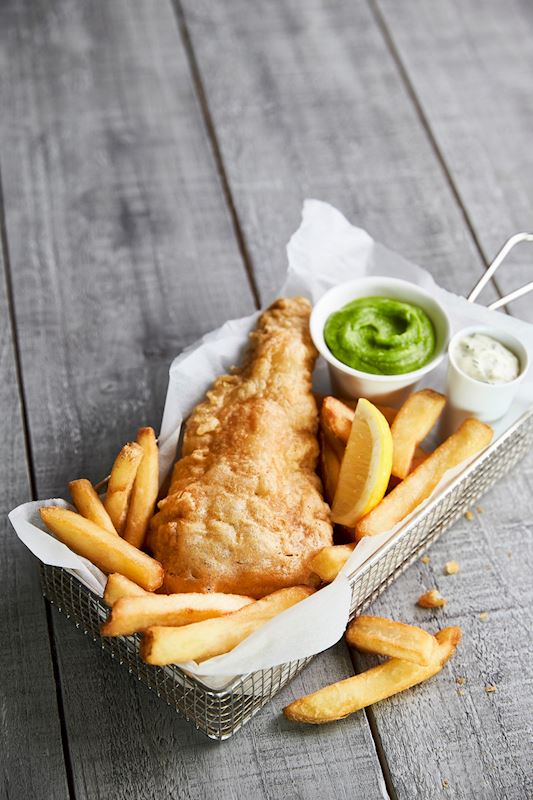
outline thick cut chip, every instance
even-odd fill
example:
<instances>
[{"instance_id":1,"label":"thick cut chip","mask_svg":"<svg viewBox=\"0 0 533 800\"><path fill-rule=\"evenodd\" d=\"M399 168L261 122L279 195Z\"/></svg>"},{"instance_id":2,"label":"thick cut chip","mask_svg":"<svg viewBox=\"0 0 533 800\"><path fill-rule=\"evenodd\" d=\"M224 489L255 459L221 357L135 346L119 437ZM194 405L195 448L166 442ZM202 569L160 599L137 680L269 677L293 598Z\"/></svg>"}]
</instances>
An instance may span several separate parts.
<instances>
[{"instance_id":1,"label":"thick cut chip","mask_svg":"<svg viewBox=\"0 0 533 800\"><path fill-rule=\"evenodd\" d=\"M333 447L337 449L340 445L342 451L348 441L350 434L354 415L354 411L345 405L343 402L332 396L328 396L323 399L320 414L320 421L322 429Z\"/></svg>"},{"instance_id":2,"label":"thick cut chip","mask_svg":"<svg viewBox=\"0 0 533 800\"><path fill-rule=\"evenodd\" d=\"M340 400L332 396L326 396L322 401L320 418L321 426L332 445L337 450L338 444L346 445L349 438L357 401ZM376 407L382 414L391 426L398 412L397 409L375 403Z\"/></svg>"},{"instance_id":3,"label":"thick cut chip","mask_svg":"<svg viewBox=\"0 0 533 800\"><path fill-rule=\"evenodd\" d=\"M361 651L398 658L427 667L435 658L437 643L435 637L419 627L406 624L381 617L362 615L353 620L346 630L346 640L348 644Z\"/></svg>"},{"instance_id":4,"label":"thick cut chip","mask_svg":"<svg viewBox=\"0 0 533 800\"><path fill-rule=\"evenodd\" d=\"M104 504L117 532L122 535L126 521L130 496L138 469L143 456L143 448L135 442L129 442L121 449L113 465L109 479Z\"/></svg>"},{"instance_id":5,"label":"thick cut chip","mask_svg":"<svg viewBox=\"0 0 533 800\"><path fill-rule=\"evenodd\" d=\"M78 479L69 483L69 490L74 504L79 513L96 524L112 533L117 534L117 532L110 517L92 484L88 479Z\"/></svg>"},{"instance_id":6,"label":"thick cut chip","mask_svg":"<svg viewBox=\"0 0 533 800\"><path fill-rule=\"evenodd\" d=\"M59 507L40 507L40 515L47 526L57 538L78 554L86 558L106 573L119 572L150 592L162 585L163 579L163 569L160 563L114 534L99 527L91 521L72 511Z\"/></svg>"},{"instance_id":7,"label":"thick cut chip","mask_svg":"<svg viewBox=\"0 0 533 800\"><path fill-rule=\"evenodd\" d=\"M446 396L430 389L424 389L412 394L401 407L392 423L391 428L393 443L393 452L392 475L403 479L409 474L416 448L430 432L442 412L446 402Z\"/></svg>"},{"instance_id":8,"label":"thick cut chip","mask_svg":"<svg viewBox=\"0 0 533 800\"><path fill-rule=\"evenodd\" d=\"M363 673L325 687L314 693L296 700L284 709L285 716L294 721L316 724L325 723L343 718L354 712L418 684L437 674L454 652L461 638L461 629L457 627L449 627L438 632L435 637L438 643L434 660L429 666L420 666L398 658L393 658Z\"/></svg>"},{"instance_id":9,"label":"thick cut chip","mask_svg":"<svg viewBox=\"0 0 533 800\"><path fill-rule=\"evenodd\" d=\"M123 597L140 596L144 596L149 593L135 583L119 573L111 573L108 577L103 598L106 604L111 608L117 600Z\"/></svg>"},{"instance_id":10,"label":"thick cut chip","mask_svg":"<svg viewBox=\"0 0 533 800\"><path fill-rule=\"evenodd\" d=\"M270 619L309 596L314 590L303 585L279 590L239 610L216 619L210 619L180 627L167 627L155 626L147 629L141 645L141 657L149 664L163 665L193 660L199 662L229 651Z\"/></svg>"},{"instance_id":11,"label":"thick cut chip","mask_svg":"<svg viewBox=\"0 0 533 800\"><path fill-rule=\"evenodd\" d=\"M333 581L336 577L353 552L356 543L351 544L344 544L328 546L324 548L315 555L311 562L311 567L316 574L320 577L322 581L328 583Z\"/></svg>"},{"instance_id":12,"label":"thick cut chip","mask_svg":"<svg viewBox=\"0 0 533 800\"><path fill-rule=\"evenodd\" d=\"M159 486L159 469L158 462L159 456L156 436L152 427L139 428L136 440L143 450L143 456L137 471L131 494L125 527L123 533L123 538L138 548L142 548L150 520L153 515L158 494Z\"/></svg>"},{"instance_id":13,"label":"thick cut chip","mask_svg":"<svg viewBox=\"0 0 533 800\"><path fill-rule=\"evenodd\" d=\"M491 441L493 433L491 426L470 417L463 422L459 429L430 454L423 462L400 483L369 513L357 522L355 530L357 540L365 536L378 534L388 530L401 521L421 503L424 499L428 497L447 471L457 466L486 447Z\"/></svg>"},{"instance_id":14,"label":"thick cut chip","mask_svg":"<svg viewBox=\"0 0 533 800\"><path fill-rule=\"evenodd\" d=\"M107 636L129 635L137 632L141 632L152 626L180 626L222 616L235 611L253 602L252 598L244 596L219 593L189 593L165 595L148 593L143 596L124 597L116 601L108 618L101 628L102 635Z\"/></svg>"}]
</instances>

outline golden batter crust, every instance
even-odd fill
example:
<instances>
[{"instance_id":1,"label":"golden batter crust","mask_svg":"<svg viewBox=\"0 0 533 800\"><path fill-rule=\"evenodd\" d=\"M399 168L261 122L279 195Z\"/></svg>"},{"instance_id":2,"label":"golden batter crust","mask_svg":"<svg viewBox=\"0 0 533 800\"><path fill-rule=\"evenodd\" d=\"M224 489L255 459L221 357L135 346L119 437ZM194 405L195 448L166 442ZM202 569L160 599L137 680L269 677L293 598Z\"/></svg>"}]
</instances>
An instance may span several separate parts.
<instances>
[{"instance_id":1,"label":"golden batter crust","mask_svg":"<svg viewBox=\"0 0 533 800\"><path fill-rule=\"evenodd\" d=\"M303 297L277 300L259 319L244 365L232 375L219 376L204 400L194 409L187 423L181 459L175 465L168 495L160 504L151 526L150 547L166 569L165 591L216 591L246 594L258 598L281 588L299 584L315 585L316 579L308 565L316 551L333 542L329 510L322 498L320 481L315 472L318 453L316 404L311 391L311 374L317 354L309 336L310 303Z\"/></svg>"}]
</instances>

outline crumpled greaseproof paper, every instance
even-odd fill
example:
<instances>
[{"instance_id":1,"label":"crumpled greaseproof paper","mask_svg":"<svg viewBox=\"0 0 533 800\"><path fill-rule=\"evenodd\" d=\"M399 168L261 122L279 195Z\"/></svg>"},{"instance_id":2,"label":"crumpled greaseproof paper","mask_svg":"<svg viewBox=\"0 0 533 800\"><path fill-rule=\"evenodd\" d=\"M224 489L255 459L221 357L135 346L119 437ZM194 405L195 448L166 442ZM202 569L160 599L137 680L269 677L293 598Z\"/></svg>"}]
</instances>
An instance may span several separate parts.
<instances>
[{"instance_id":1,"label":"crumpled greaseproof paper","mask_svg":"<svg viewBox=\"0 0 533 800\"><path fill-rule=\"evenodd\" d=\"M304 202L302 223L288 244L288 273L278 296L304 295L314 302L330 287L346 280L369 275L384 275L409 280L428 290L447 308L454 331L471 324L493 324L497 313L499 326L518 337L533 355L533 327L503 313L493 312L439 288L429 273L378 244L363 230L351 225L339 211L323 201L308 200ZM348 619L352 589L346 575L353 573L400 527L362 540L335 581L267 623L230 652L197 665L193 662L181 665L213 688L219 688L233 676L304 658L327 649L342 636ZM159 441L161 474L166 474L174 460L182 422L203 397L215 378L239 362L258 316L256 312L248 317L229 321L181 353L172 363ZM68 504L58 499L23 504L11 512L9 517L18 536L42 562L67 569L92 591L101 596L105 585L105 575L87 560L78 556L46 532L38 514L39 505ZM522 383L512 408L504 418L494 425L496 439L533 403L533 376L531 370ZM421 383L445 392L446 365L442 364ZM319 358L314 383L318 391L328 392L329 386L326 364ZM460 471L456 469L444 478L432 497Z\"/></svg>"}]
</instances>

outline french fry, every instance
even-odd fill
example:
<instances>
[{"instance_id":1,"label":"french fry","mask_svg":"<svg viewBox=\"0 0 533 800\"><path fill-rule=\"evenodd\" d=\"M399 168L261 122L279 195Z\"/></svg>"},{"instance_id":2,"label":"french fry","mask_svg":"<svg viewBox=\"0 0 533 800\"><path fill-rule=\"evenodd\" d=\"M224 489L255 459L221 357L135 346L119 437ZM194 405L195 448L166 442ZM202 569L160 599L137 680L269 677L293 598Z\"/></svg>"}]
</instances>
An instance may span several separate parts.
<instances>
[{"instance_id":1,"label":"french fry","mask_svg":"<svg viewBox=\"0 0 533 800\"><path fill-rule=\"evenodd\" d=\"M324 398L321 410L321 453L327 453L322 456L322 467L325 490L329 488L323 474L328 475L327 469L324 468L324 460L331 459L328 450L334 453L338 462L342 461L344 450L350 434L354 413L348 401L343 401L331 396ZM410 472L424 461L428 454L417 444L410 463ZM392 407L375 404L391 426L399 412ZM325 491L327 499L331 504L333 495L329 498L329 491ZM328 472L335 474L334 465ZM334 481L335 487L338 479L338 471Z\"/></svg>"},{"instance_id":2,"label":"french fry","mask_svg":"<svg viewBox=\"0 0 533 800\"><path fill-rule=\"evenodd\" d=\"M356 539L386 531L402 520L422 502L434 489L447 471L458 465L487 446L491 441L493 432L490 426L470 417L463 422L458 430L438 447L412 472L387 495L383 499L374 509L356 523L355 529Z\"/></svg>"},{"instance_id":3,"label":"french fry","mask_svg":"<svg viewBox=\"0 0 533 800\"><path fill-rule=\"evenodd\" d=\"M138 468L143 456L143 448L135 442L130 442L123 447L116 458L112 468L104 501L104 506L110 517L117 532L122 535L126 521L129 501Z\"/></svg>"},{"instance_id":4,"label":"french fry","mask_svg":"<svg viewBox=\"0 0 533 800\"><path fill-rule=\"evenodd\" d=\"M125 527L122 535L124 539L140 549L142 548L149 523L154 511L159 489L158 447L154 430L150 427L139 428L137 436L137 441L143 449L143 456L138 468L132 490L129 505Z\"/></svg>"},{"instance_id":5,"label":"french fry","mask_svg":"<svg viewBox=\"0 0 533 800\"><path fill-rule=\"evenodd\" d=\"M164 571L160 563L114 534L99 527L91 521L72 511L59 507L40 507L41 518L56 537L79 555L85 557L106 573L119 572L150 592L162 584Z\"/></svg>"},{"instance_id":6,"label":"french fry","mask_svg":"<svg viewBox=\"0 0 533 800\"><path fill-rule=\"evenodd\" d=\"M110 517L92 484L88 479L78 479L69 483L69 489L74 505L80 514L111 533L117 535L117 532Z\"/></svg>"},{"instance_id":7,"label":"french fry","mask_svg":"<svg viewBox=\"0 0 533 800\"><path fill-rule=\"evenodd\" d=\"M348 627L345 635L348 645L352 646L361 651L397 658L424 666L430 665L436 658L437 641L435 637L419 627L410 625L380 617L361 615L352 621Z\"/></svg>"},{"instance_id":8,"label":"french fry","mask_svg":"<svg viewBox=\"0 0 533 800\"><path fill-rule=\"evenodd\" d=\"M333 721L343 718L354 712L418 684L437 674L453 654L461 638L461 629L457 627L442 628L436 635L437 645L434 662L426 666L420 666L398 658L392 658L365 672L325 687L314 693L296 700L284 709L285 716L294 721L317 724Z\"/></svg>"},{"instance_id":9,"label":"french fry","mask_svg":"<svg viewBox=\"0 0 533 800\"><path fill-rule=\"evenodd\" d=\"M328 396L322 401L320 422L322 428L330 441L334 440L346 445L350 435L356 402L341 400L332 396ZM395 419L398 411L392 407L375 404L378 409L385 417L390 426Z\"/></svg>"},{"instance_id":10,"label":"french fry","mask_svg":"<svg viewBox=\"0 0 533 800\"><path fill-rule=\"evenodd\" d=\"M321 472L324 489L324 495L330 505L333 501L337 485L340 468L340 460L332 446L322 430L320 432L320 454Z\"/></svg>"},{"instance_id":11,"label":"french fry","mask_svg":"<svg viewBox=\"0 0 533 800\"><path fill-rule=\"evenodd\" d=\"M253 598L233 594L211 593L186 593L169 595L155 594L147 594L143 596L125 597L116 601L108 618L101 628L102 635L107 636L127 635L143 631L152 626L182 626L221 616L236 611L253 602Z\"/></svg>"},{"instance_id":12,"label":"french fry","mask_svg":"<svg viewBox=\"0 0 533 800\"><path fill-rule=\"evenodd\" d=\"M351 544L346 544L327 546L321 549L313 558L310 563L311 569L326 583L332 582L351 555L355 547L355 543Z\"/></svg>"},{"instance_id":13,"label":"french fry","mask_svg":"<svg viewBox=\"0 0 533 800\"><path fill-rule=\"evenodd\" d=\"M141 596L145 596L149 593L129 579L119 573L113 573L108 576L103 598L105 603L111 608L117 600L124 597Z\"/></svg>"},{"instance_id":14,"label":"french fry","mask_svg":"<svg viewBox=\"0 0 533 800\"><path fill-rule=\"evenodd\" d=\"M343 402L332 396L328 396L324 398L321 409L320 420L321 426L328 439L336 450L339 446L346 445L350 435L354 413L351 409L346 406Z\"/></svg>"},{"instance_id":15,"label":"french fry","mask_svg":"<svg viewBox=\"0 0 533 800\"><path fill-rule=\"evenodd\" d=\"M431 430L442 412L446 402L445 396L430 389L424 389L410 395L398 412L391 426L393 441L393 458L392 475L403 479L409 474L416 448Z\"/></svg>"},{"instance_id":16,"label":"french fry","mask_svg":"<svg viewBox=\"0 0 533 800\"><path fill-rule=\"evenodd\" d=\"M146 663L162 665L193 660L199 662L229 651L271 618L312 594L313 588L297 586L279 590L239 610L219 618L206 620L181 627L149 627L145 633L141 645L141 656Z\"/></svg>"}]
</instances>

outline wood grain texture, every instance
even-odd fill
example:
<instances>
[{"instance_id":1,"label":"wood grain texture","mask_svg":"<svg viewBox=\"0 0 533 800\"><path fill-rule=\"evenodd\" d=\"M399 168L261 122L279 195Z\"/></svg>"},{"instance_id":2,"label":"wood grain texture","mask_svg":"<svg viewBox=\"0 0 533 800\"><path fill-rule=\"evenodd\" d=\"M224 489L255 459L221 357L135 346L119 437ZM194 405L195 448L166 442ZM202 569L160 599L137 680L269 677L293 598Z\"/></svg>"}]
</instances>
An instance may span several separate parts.
<instances>
[{"instance_id":1,"label":"wood grain texture","mask_svg":"<svg viewBox=\"0 0 533 800\"><path fill-rule=\"evenodd\" d=\"M466 4L456 0L433 4L420 0L398 3L393 0L375 0L376 4L427 119L487 260L491 260L505 239L517 231L533 229L533 152L531 146L531 132L533 128L533 47L533 5L523 0L510 0L504 4L494 0L472 0ZM515 251L509 262L498 274L498 283L506 292L532 280L533 244L522 244ZM509 308L520 317L533 321L533 302L530 296L514 302Z\"/></svg>"},{"instance_id":2,"label":"wood grain texture","mask_svg":"<svg viewBox=\"0 0 533 800\"><path fill-rule=\"evenodd\" d=\"M84 3L59 0L53 3L5 3L0 10L0 28L3 32L0 143L6 158L4 180L8 235L12 250L17 319L39 495L63 494L68 480L82 475L95 480L103 476L121 444L142 424L159 424L170 359L187 343L224 320L253 310L252 296L225 205L170 6L155 2ZM106 659L69 622L53 614L76 798L221 797L300 797L300 788L348 797L355 762L365 798L383 797L381 772L367 723L330 731L325 751L321 741L299 730L285 730L278 700L247 726L241 737L220 747L208 743L124 671ZM301 691L352 671L346 649L327 654L294 684Z\"/></svg>"},{"instance_id":3,"label":"wood grain texture","mask_svg":"<svg viewBox=\"0 0 533 800\"><path fill-rule=\"evenodd\" d=\"M533 589L530 577L533 566L533 523L529 500L533 483L532 464L525 462L481 500L481 513L475 512L473 521L461 520L430 549L430 564L418 563L396 581L372 607L370 612L417 624L432 632L446 625L460 625L464 637L454 657L439 675L425 685L372 707L398 798L510 798L517 800L531 796L533 789L530 753L531 722L533 718L531 640ZM418 595L435 586L449 601L443 610L423 610L415 605ZM453 559L460 563L460 572L450 577L443 574L444 563ZM374 663L370 657L359 657L362 669ZM486 693L485 687L496 686L496 693ZM466 679L463 686L456 683L457 677ZM479 618L486 611L488 619Z\"/></svg>"},{"instance_id":4,"label":"wood grain texture","mask_svg":"<svg viewBox=\"0 0 533 800\"><path fill-rule=\"evenodd\" d=\"M435 613L434 619L462 625L466 638L453 662L427 691L428 713L420 712L425 690L376 706L374 713L399 797L449 796L491 798L526 798L533 793L533 780L528 742L531 738L533 668L530 660L533 586L530 579L533 554L533 521L529 500L533 477L532 453L480 503L485 512L455 526L432 550L430 566L420 565L396 582L375 607L375 611L417 621L429 615L412 605L421 591L436 584L449 600L444 614ZM399 4L378 0L376 4L422 108L488 262L505 239L517 230L530 229L533 209L532 173L533 169L528 132L531 127L531 37L533 18L529 4L457 3L422 4L417 1ZM498 284L504 292L531 280L532 247L523 244L498 275ZM510 310L522 318L533 321L533 304L529 298L513 303ZM444 562L453 558L461 562L461 572L452 578L441 575ZM452 685L455 675L467 677L464 688ZM405 730L410 732L415 748L404 745ZM444 729L448 747L437 746ZM493 683L498 691L488 694L483 689ZM490 614L485 622L478 618L483 610ZM407 749L413 760L406 769ZM423 726L425 737L413 735ZM442 780L449 780L449 789L442 789Z\"/></svg>"},{"instance_id":5,"label":"wood grain texture","mask_svg":"<svg viewBox=\"0 0 533 800\"><path fill-rule=\"evenodd\" d=\"M140 422L157 426L161 414L169 362L185 345L224 320L253 310L253 303L218 187L218 181L171 13L145 2L89 4L60 0L50 3L3 3L0 28L8 33L2 49L1 89L5 113L0 123L8 236L12 254L16 308L27 391L31 404L31 434L39 492L47 497L64 491L67 475L100 479L121 441L131 438Z\"/></svg>"},{"instance_id":6,"label":"wood grain texture","mask_svg":"<svg viewBox=\"0 0 533 800\"><path fill-rule=\"evenodd\" d=\"M243 0L215 4L207 0L182 0L186 22L198 61L233 196L262 292L275 292L287 264L282 249L299 222L303 198L311 196L330 202L384 243L435 273L446 288L465 293L483 268L445 176L367 3L296 0L279 0L259 5Z\"/></svg>"},{"instance_id":7,"label":"wood grain texture","mask_svg":"<svg viewBox=\"0 0 533 800\"><path fill-rule=\"evenodd\" d=\"M414 104L392 63L393 55L368 20L363 4L270 4L253 20L238 3L217 6L216 14L205 5L185 1L185 14L216 125L226 169L262 288L273 288L282 268L274 260L274 232L286 237L302 195L310 194L331 200L388 244L422 262L445 287L465 292L473 285L482 265L457 243L471 234L425 134ZM447 682L455 663L429 685L376 708L374 716L398 797L446 797L443 781L449 781L456 797L526 797L527 709L523 709L524 675L531 674L526 660L529 613L511 587L528 581L527 556L492 572L490 549L509 528L509 514L515 516L516 538L521 527L530 527L531 515L524 500L510 512L517 486L516 472L490 494L490 513L483 515L484 539L462 541L462 550L447 557L459 558L468 577L446 578L450 603L444 616L463 625L467 636L457 658L474 689L469 702L456 694L454 684L450 701ZM389 591L375 609L409 621L418 619L414 603L422 590L419 570L413 568ZM521 498L527 497L532 461L519 468ZM437 107L432 87L439 79L435 73L432 80L425 78L428 96L446 120L446 98ZM494 607L490 627L483 628L474 610ZM448 534L439 549L473 529L459 525ZM510 599L505 609L486 603L503 589ZM502 679L497 694L485 694L483 685L497 675ZM413 11L403 33L416 36L417 20ZM227 55L222 62L216 58L215 32ZM452 91L460 92L460 58ZM412 4L388 4L398 14ZM523 226L523 222L502 233L501 239ZM488 262L500 240L484 253ZM431 48L426 46L427 68L430 74ZM461 157L461 139L457 139L454 150ZM469 616L458 612L464 607L474 609ZM408 190L416 182L418 194ZM426 8L428 21L433 10Z\"/></svg>"},{"instance_id":8,"label":"wood grain texture","mask_svg":"<svg viewBox=\"0 0 533 800\"><path fill-rule=\"evenodd\" d=\"M94 645L84 642L80 632L75 632L77 647L61 648L59 654L63 673L84 687L77 696L77 716L84 721L69 731L70 746L77 755L77 796L84 798L175 798L191 800L239 800L250 797L270 800L323 797L352 798L355 783L360 797L379 800L386 797L380 767L365 717L325 729L318 736L317 731L291 723L283 717L281 711L284 705L330 681L351 675L353 670L343 642L316 660L234 737L222 744L209 741L142 685L134 682L123 669L98 654L93 658ZM71 624L58 614L58 631L71 632Z\"/></svg>"},{"instance_id":9,"label":"wood grain texture","mask_svg":"<svg viewBox=\"0 0 533 800\"><path fill-rule=\"evenodd\" d=\"M55 683L47 627L45 606L41 594L36 562L16 537L6 515L15 505L32 498L25 447L21 404L18 390L14 351L2 255L0 251L0 435L1 446L0 471L0 639L0 726L2 745L0 777L0 797L12 800L42 797L58 800L68 797L68 792Z\"/></svg>"}]
</instances>

